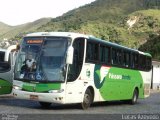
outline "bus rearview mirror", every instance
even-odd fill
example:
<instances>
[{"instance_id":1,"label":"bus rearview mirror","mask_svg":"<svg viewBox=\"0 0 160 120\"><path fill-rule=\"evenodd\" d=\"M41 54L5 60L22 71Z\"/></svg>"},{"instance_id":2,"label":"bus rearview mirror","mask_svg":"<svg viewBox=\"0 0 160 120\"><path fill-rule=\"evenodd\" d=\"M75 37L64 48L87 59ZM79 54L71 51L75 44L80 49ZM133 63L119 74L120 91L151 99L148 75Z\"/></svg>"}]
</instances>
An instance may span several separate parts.
<instances>
[{"instance_id":1,"label":"bus rearview mirror","mask_svg":"<svg viewBox=\"0 0 160 120\"><path fill-rule=\"evenodd\" d=\"M67 51L67 55L66 62L68 64L73 64L73 58L74 48L71 46L69 46Z\"/></svg>"}]
</instances>

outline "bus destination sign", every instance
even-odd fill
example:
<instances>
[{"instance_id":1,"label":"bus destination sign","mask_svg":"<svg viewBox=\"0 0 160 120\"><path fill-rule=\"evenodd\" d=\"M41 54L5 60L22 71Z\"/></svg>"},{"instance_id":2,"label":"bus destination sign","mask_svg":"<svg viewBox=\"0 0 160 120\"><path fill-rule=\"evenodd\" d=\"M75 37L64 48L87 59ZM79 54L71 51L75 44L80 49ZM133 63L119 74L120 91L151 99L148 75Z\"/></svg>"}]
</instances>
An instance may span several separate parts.
<instances>
[{"instance_id":1,"label":"bus destination sign","mask_svg":"<svg viewBox=\"0 0 160 120\"><path fill-rule=\"evenodd\" d=\"M43 41L44 40L27 40L27 44L41 44Z\"/></svg>"}]
</instances>

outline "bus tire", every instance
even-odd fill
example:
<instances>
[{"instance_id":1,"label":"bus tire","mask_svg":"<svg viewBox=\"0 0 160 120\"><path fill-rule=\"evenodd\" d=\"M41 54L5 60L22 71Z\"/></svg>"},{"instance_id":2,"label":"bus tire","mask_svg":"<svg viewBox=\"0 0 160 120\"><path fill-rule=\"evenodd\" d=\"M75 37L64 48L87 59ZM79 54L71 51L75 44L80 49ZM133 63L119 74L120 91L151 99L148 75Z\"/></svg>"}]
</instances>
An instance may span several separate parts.
<instances>
[{"instance_id":1,"label":"bus tire","mask_svg":"<svg viewBox=\"0 0 160 120\"><path fill-rule=\"evenodd\" d=\"M42 108L49 108L51 105L51 103L45 102L39 102L39 104L40 104Z\"/></svg>"},{"instance_id":2,"label":"bus tire","mask_svg":"<svg viewBox=\"0 0 160 120\"><path fill-rule=\"evenodd\" d=\"M83 102L81 104L82 109L86 110L87 109L88 109L93 101L93 96L90 89L87 89L84 95Z\"/></svg>"},{"instance_id":3,"label":"bus tire","mask_svg":"<svg viewBox=\"0 0 160 120\"><path fill-rule=\"evenodd\" d=\"M135 104L137 103L138 95L139 95L138 90L137 88L136 88L133 93L132 99L130 100L130 104L134 105Z\"/></svg>"}]
</instances>

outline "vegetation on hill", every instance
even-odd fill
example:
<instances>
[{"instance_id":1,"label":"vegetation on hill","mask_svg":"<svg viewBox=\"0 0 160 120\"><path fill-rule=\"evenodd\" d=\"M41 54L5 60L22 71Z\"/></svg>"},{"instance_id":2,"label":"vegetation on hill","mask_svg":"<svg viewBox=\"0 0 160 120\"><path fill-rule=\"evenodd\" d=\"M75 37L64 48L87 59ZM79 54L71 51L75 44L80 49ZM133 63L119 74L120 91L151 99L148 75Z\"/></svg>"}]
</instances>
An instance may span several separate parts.
<instances>
[{"instance_id":1,"label":"vegetation on hill","mask_svg":"<svg viewBox=\"0 0 160 120\"><path fill-rule=\"evenodd\" d=\"M45 25L41 26L38 30L39 31L67 31L78 32L82 33L91 34L102 39L118 43L129 47L138 49L140 46L147 42L153 34L155 34L159 33L160 29L160 1L156 0L98 0L90 4L79 8L68 12L62 16L53 19ZM130 18L134 18L134 17L138 18L136 22L130 29L128 25L127 26L127 22ZM142 49L140 50L144 51L146 50Z\"/></svg>"},{"instance_id":2,"label":"vegetation on hill","mask_svg":"<svg viewBox=\"0 0 160 120\"><path fill-rule=\"evenodd\" d=\"M33 22L28 23L16 26L9 26L4 24L0 24L0 40L7 39L21 39L23 34L30 32L32 32L36 31L36 29L43 25L47 23L52 19L50 18L42 18Z\"/></svg>"},{"instance_id":3,"label":"vegetation on hill","mask_svg":"<svg viewBox=\"0 0 160 120\"><path fill-rule=\"evenodd\" d=\"M13 39L21 39L22 35L29 32L46 31L63 31L78 32L93 35L102 39L114 42L133 48L139 49L143 51L147 51L151 53L155 59L160 59L158 51L160 47L153 47L155 45L160 46L159 44L153 44L158 42L158 36L154 41L154 37L160 33L160 0L96 0L96 1L76 9L70 11L59 17L51 19L40 24L39 22L35 22L18 26L14 28L2 35L0 33L0 38L8 36L13 36L11 37L17 36ZM151 44L151 42L153 46L145 48L145 46Z\"/></svg>"},{"instance_id":4,"label":"vegetation on hill","mask_svg":"<svg viewBox=\"0 0 160 120\"><path fill-rule=\"evenodd\" d=\"M160 60L160 35L158 34L155 35L153 34L151 35L150 36L146 43L145 43L139 47L139 50L145 51L149 53L151 53L151 54L153 58L153 59L158 60Z\"/></svg>"},{"instance_id":5,"label":"vegetation on hill","mask_svg":"<svg viewBox=\"0 0 160 120\"><path fill-rule=\"evenodd\" d=\"M5 33L11 29L11 26L8 25L1 22L0 23L0 35Z\"/></svg>"}]
</instances>

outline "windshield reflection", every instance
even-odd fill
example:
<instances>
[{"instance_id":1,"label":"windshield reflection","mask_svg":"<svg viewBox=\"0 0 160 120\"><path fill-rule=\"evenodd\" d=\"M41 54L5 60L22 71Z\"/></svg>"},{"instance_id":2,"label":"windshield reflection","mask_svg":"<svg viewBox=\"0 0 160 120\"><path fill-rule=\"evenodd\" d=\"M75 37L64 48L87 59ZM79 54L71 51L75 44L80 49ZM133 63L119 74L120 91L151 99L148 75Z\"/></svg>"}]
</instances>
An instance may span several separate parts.
<instances>
[{"instance_id":1,"label":"windshield reflection","mask_svg":"<svg viewBox=\"0 0 160 120\"><path fill-rule=\"evenodd\" d=\"M29 80L44 81L64 81L65 77L65 73L64 69L65 65L65 58L68 41L68 38L63 38L52 37L48 38L45 38L41 44L29 44L25 41L32 39L30 38L28 38L24 39L22 46L22 48L17 59L15 69L15 79ZM34 38L34 40L38 40L40 39Z\"/></svg>"}]
</instances>

